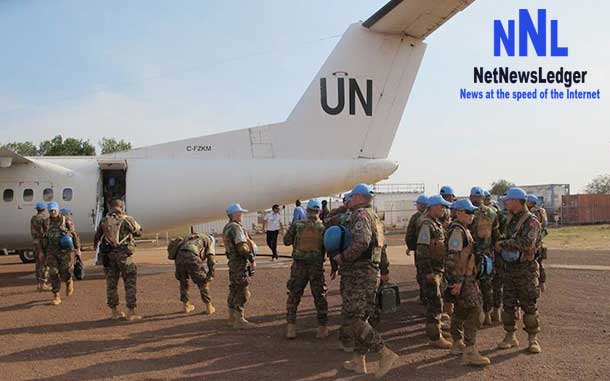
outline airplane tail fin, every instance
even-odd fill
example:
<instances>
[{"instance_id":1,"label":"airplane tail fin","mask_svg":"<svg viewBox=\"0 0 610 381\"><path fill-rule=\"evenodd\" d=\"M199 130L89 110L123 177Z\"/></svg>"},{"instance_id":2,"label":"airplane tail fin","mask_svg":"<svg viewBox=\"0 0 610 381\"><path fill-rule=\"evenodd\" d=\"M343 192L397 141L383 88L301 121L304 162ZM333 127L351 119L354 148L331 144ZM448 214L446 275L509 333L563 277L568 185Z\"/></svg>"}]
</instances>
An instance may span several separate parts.
<instances>
[{"instance_id":1,"label":"airplane tail fin","mask_svg":"<svg viewBox=\"0 0 610 381\"><path fill-rule=\"evenodd\" d=\"M323 159L338 158L386 158L388 154L425 51L423 39L453 15L467 6L475 0L392 0L363 23L352 24L345 33L281 128L273 129L273 139L274 157L285 157L312 156ZM295 136L316 137L316 142L306 145L295 144Z\"/></svg>"}]
</instances>

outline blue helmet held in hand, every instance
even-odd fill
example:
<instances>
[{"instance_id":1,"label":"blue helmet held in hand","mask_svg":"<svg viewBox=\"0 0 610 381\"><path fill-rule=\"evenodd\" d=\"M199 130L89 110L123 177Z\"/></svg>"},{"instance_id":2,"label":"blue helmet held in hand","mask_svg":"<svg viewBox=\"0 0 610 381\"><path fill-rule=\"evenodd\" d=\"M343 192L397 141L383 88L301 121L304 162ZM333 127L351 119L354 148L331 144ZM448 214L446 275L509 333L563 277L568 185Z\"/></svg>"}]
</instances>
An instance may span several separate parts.
<instances>
[{"instance_id":1,"label":"blue helmet held in hand","mask_svg":"<svg viewBox=\"0 0 610 381\"><path fill-rule=\"evenodd\" d=\"M60 246L62 249L69 250L74 249L74 242L72 236L69 234L65 234L67 235L63 235L60 240Z\"/></svg>"},{"instance_id":2,"label":"blue helmet held in hand","mask_svg":"<svg viewBox=\"0 0 610 381\"><path fill-rule=\"evenodd\" d=\"M344 250L349 246L350 242L350 238L348 230L342 226L335 225L330 227L325 231L324 238L324 242L325 248L328 253L332 257L338 254Z\"/></svg>"}]
</instances>

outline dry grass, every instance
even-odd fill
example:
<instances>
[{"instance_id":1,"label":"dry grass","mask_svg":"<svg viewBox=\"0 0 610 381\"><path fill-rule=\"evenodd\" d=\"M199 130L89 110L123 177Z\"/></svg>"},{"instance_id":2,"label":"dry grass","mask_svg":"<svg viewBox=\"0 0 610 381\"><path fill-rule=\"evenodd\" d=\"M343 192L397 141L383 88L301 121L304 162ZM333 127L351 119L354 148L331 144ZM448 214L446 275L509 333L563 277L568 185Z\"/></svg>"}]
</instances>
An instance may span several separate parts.
<instances>
[{"instance_id":1,"label":"dry grass","mask_svg":"<svg viewBox=\"0 0 610 381\"><path fill-rule=\"evenodd\" d=\"M610 250L610 225L590 225L588 226L578 226L549 229L549 234L545 239L545 245L552 249L581 250Z\"/></svg>"}]
</instances>

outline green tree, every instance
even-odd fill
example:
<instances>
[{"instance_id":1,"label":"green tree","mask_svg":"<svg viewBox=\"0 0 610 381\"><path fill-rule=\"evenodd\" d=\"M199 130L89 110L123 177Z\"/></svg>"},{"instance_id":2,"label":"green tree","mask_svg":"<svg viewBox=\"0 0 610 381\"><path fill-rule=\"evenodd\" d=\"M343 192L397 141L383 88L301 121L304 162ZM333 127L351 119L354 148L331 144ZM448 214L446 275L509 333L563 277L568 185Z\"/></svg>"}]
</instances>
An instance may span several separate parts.
<instances>
[{"instance_id":1,"label":"green tree","mask_svg":"<svg viewBox=\"0 0 610 381\"><path fill-rule=\"evenodd\" d=\"M39 145L39 156L93 156L96 154L95 147L86 140L71 138L67 138L64 140L60 134L50 140L42 141Z\"/></svg>"},{"instance_id":2,"label":"green tree","mask_svg":"<svg viewBox=\"0 0 610 381\"><path fill-rule=\"evenodd\" d=\"M607 175L599 175L589 182L585 188L585 193L590 194L610 194L610 175L606 174Z\"/></svg>"},{"instance_id":3,"label":"green tree","mask_svg":"<svg viewBox=\"0 0 610 381\"><path fill-rule=\"evenodd\" d=\"M102 150L101 153L104 154L131 150L132 148L131 143L123 140L122 139L118 141L114 138L109 138L103 137L101 141L98 143Z\"/></svg>"},{"instance_id":4,"label":"green tree","mask_svg":"<svg viewBox=\"0 0 610 381\"><path fill-rule=\"evenodd\" d=\"M497 196L503 195L507 192L510 187L514 187L515 185L514 183L504 179L502 179L492 182L490 190L490 193L494 195L499 195Z\"/></svg>"},{"instance_id":5,"label":"green tree","mask_svg":"<svg viewBox=\"0 0 610 381\"><path fill-rule=\"evenodd\" d=\"M38 156L38 150L36 146L33 142L25 141L27 142L12 142L4 145L4 147L20 155L27 156Z\"/></svg>"}]
</instances>

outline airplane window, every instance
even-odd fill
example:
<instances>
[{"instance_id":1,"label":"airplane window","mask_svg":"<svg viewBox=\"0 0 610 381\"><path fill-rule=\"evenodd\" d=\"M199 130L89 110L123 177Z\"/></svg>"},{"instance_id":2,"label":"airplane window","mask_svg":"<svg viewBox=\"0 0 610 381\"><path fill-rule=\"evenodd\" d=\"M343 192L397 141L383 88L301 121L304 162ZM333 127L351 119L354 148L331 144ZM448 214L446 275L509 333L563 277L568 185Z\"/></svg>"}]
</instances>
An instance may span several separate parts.
<instances>
[{"instance_id":1,"label":"airplane window","mask_svg":"<svg viewBox=\"0 0 610 381\"><path fill-rule=\"evenodd\" d=\"M3 193L3 201L6 202L10 202L13 200L14 194L13 190L11 189L5 189Z\"/></svg>"},{"instance_id":2,"label":"airplane window","mask_svg":"<svg viewBox=\"0 0 610 381\"><path fill-rule=\"evenodd\" d=\"M71 201L73 197L73 190L70 188L65 188L63 191L63 200L66 201Z\"/></svg>"},{"instance_id":3,"label":"airplane window","mask_svg":"<svg viewBox=\"0 0 610 381\"><path fill-rule=\"evenodd\" d=\"M48 202L53 200L53 190L50 188L45 188L43 192L43 199Z\"/></svg>"},{"instance_id":4,"label":"airplane window","mask_svg":"<svg viewBox=\"0 0 610 381\"><path fill-rule=\"evenodd\" d=\"M25 189L23 192L23 201L26 202L30 202L33 200L34 196L34 191L31 189Z\"/></svg>"}]
</instances>

